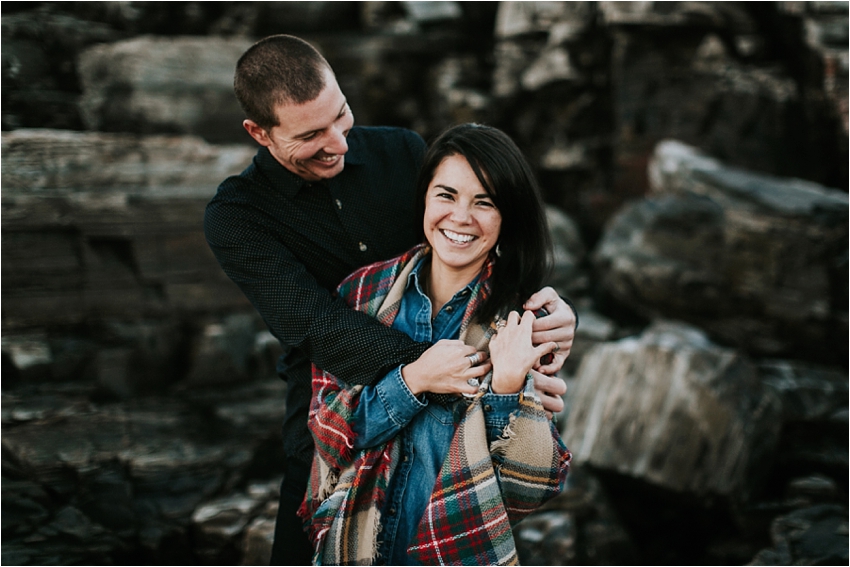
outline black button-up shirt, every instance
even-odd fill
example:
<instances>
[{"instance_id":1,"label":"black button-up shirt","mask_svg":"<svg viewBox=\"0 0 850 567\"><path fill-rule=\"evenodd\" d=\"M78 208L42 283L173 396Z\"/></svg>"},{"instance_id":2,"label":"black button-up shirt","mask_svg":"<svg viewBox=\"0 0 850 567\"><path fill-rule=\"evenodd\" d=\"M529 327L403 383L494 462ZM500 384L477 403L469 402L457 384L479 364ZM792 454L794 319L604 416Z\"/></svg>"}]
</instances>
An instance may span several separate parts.
<instances>
[{"instance_id":1,"label":"black button-up shirt","mask_svg":"<svg viewBox=\"0 0 850 567\"><path fill-rule=\"evenodd\" d=\"M344 170L332 179L319 182L308 182L281 166L265 147L259 150L251 165L239 175L225 179L205 211L205 232L208 243L225 272L239 286L287 351L277 369L288 382L287 405L283 430L285 455L308 464L312 459L313 442L306 425L311 389L310 361L353 384L371 383L399 365L415 361L430 345L415 342L404 333L388 328L365 314L351 310L332 293L343 278L361 266L398 255L416 244L413 215L414 184L427 146L415 132L397 128L354 127L349 134Z\"/></svg>"}]
</instances>

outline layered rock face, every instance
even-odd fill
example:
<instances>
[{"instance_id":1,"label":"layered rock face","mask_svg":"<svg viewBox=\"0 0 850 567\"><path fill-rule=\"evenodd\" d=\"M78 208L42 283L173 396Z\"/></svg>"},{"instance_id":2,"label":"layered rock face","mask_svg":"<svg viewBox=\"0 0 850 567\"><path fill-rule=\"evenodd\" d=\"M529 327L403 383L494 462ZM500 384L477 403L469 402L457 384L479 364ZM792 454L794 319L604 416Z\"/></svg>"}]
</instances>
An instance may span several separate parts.
<instances>
[{"instance_id":1,"label":"layered rock face","mask_svg":"<svg viewBox=\"0 0 850 567\"><path fill-rule=\"evenodd\" d=\"M558 423L575 459L566 491L513 530L522 563L546 565L673 564L826 564L847 562L848 2L510 2L488 3L425 2L145 3L12 3L3 9L2 164L3 563L13 564L89 563L258 564L268 562L282 470L279 431L287 390L274 371L281 347L209 252L202 231L203 209L222 180L247 168L257 148L239 125L244 117L232 92L233 67L246 46L268 34L295 33L314 43L328 57L359 125L404 125L429 140L448 125L475 120L501 127L517 141L539 178L555 247L551 286L577 304L581 323L562 375L569 387Z\"/></svg>"},{"instance_id":2,"label":"layered rock face","mask_svg":"<svg viewBox=\"0 0 850 567\"><path fill-rule=\"evenodd\" d=\"M726 166L676 141L659 143L648 170L653 196L625 207L608 225L607 232L594 253L602 284L622 302L651 317L661 315L691 321L725 342L765 356L794 351L797 355L845 361L847 352L847 281L848 193L801 180L771 177Z\"/></svg>"}]
</instances>

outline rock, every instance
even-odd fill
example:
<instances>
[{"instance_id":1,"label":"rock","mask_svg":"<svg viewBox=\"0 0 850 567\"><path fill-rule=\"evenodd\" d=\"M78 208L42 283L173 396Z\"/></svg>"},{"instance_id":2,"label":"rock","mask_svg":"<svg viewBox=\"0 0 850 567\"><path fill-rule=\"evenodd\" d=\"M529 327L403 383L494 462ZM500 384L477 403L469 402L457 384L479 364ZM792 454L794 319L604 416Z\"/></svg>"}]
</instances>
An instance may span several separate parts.
<instances>
[{"instance_id":1,"label":"rock","mask_svg":"<svg viewBox=\"0 0 850 567\"><path fill-rule=\"evenodd\" d=\"M598 3L601 14L605 23L614 26L665 26L670 27L693 26L725 28L739 32L752 30L755 26L742 7L727 3L721 4L710 2L671 2L667 3L651 2L640 2L628 3L603 1Z\"/></svg>"},{"instance_id":2,"label":"rock","mask_svg":"<svg viewBox=\"0 0 850 567\"><path fill-rule=\"evenodd\" d=\"M467 122L488 123L491 105L491 98L488 92L478 87L483 78L479 60L475 56L457 57L450 56L434 66L431 71L432 78L429 82L433 100L444 129L454 124Z\"/></svg>"},{"instance_id":3,"label":"rock","mask_svg":"<svg viewBox=\"0 0 850 567\"><path fill-rule=\"evenodd\" d=\"M814 565L845 564L848 560L848 513L846 507L834 505L821 505L796 511L776 519L771 528L771 537L775 546L759 552L749 565Z\"/></svg>"},{"instance_id":4,"label":"rock","mask_svg":"<svg viewBox=\"0 0 850 567\"><path fill-rule=\"evenodd\" d=\"M10 194L17 195L62 190L75 193L119 190L162 195L198 194L202 192L210 198L219 183L230 175L237 174L249 164L255 152L251 147L240 145L211 146L194 136L144 136L35 129L2 133L2 184Z\"/></svg>"},{"instance_id":5,"label":"rock","mask_svg":"<svg viewBox=\"0 0 850 567\"><path fill-rule=\"evenodd\" d=\"M680 324L658 322L640 336L598 345L583 357L571 396L571 412L562 434L577 463L629 476L674 492L690 494L700 498L719 496L742 502L756 494L779 436L779 402L759 384L756 366L733 351L713 345L699 330Z\"/></svg>"},{"instance_id":6,"label":"rock","mask_svg":"<svg viewBox=\"0 0 850 567\"><path fill-rule=\"evenodd\" d=\"M759 368L763 383L775 391L782 401L783 409L783 422L818 422L839 421L838 412L847 409L848 383L847 372L827 367L786 360L765 360L760 363Z\"/></svg>"},{"instance_id":7,"label":"rock","mask_svg":"<svg viewBox=\"0 0 850 567\"><path fill-rule=\"evenodd\" d=\"M156 316L172 317L184 310L211 313L250 308L246 298L224 274L209 249L202 231L203 210L221 180L249 165L254 151L246 147L213 147L193 137L143 137L105 134L21 130L3 134L2 200L4 293L7 300L3 315L4 329L95 323L111 318L135 320Z\"/></svg>"},{"instance_id":8,"label":"rock","mask_svg":"<svg viewBox=\"0 0 850 567\"><path fill-rule=\"evenodd\" d=\"M30 12L4 13L2 19L3 102L2 119L3 130L37 127L81 130L83 126L78 107L78 88L76 84L75 59L80 51L93 43L114 41L120 38L120 32L101 22L81 19L69 14L53 13L49 7Z\"/></svg>"},{"instance_id":9,"label":"rock","mask_svg":"<svg viewBox=\"0 0 850 567\"><path fill-rule=\"evenodd\" d=\"M537 565L576 565L577 541L575 526L570 515L557 511L544 511L530 516L517 526L515 538L522 564Z\"/></svg>"},{"instance_id":10,"label":"rock","mask_svg":"<svg viewBox=\"0 0 850 567\"><path fill-rule=\"evenodd\" d=\"M497 14L494 34L497 39L516 38L541 33L554 33L559 41L563 41L574 38L590 24L594 16L594 11L591 2L540 2L532 3L512 1L501 2Z\"/></svg>"},{"instance_id":11,"label":"rock","mask_svg":"<svg viewBox=\"0 0 850 567\"><path fill-rule=\"evenodd\" d=\"M758 27L755 20L742 5L690 2L672 5L668 3L636 4L614 2L600 7L604 14L610 5L617 12L637 11L646 25L617 27L613 35L611 58L612 95L615 109L614 158L617 168L612 191L621 201L647 190L645 168L656 143L665 138L674 138L699 148L735 166L780 176L798 177L837 187L846 186L846 166L836 164L845 161L836 135L823 136L801 125L796 117L805 114L810 124L818 124L816 132L839 131L838 119L820 95L800 86L794 75L762 59L747 62L730 48L728 36L734 34L751 35ZM684 26L691 18L690 33L670 33L663 37L648 26L655 20L659 25Z\"/></svg>"},{"instance_id":12,"label":"rock","mask_svg":"<svg viewBox=\"0 0 850 567\"><path fill-rule=\"evenodd\" d=\"M802 17L805 42L808 48L812 50L820 64L816 74L822 81L822 88L840 120L843 131L843 150L847 150L848 120L848 6L839 2L821 2L814 4L804 4L801 10L791 10L784 8L786 12Z\"/></svg>"},{"instance_id":13,"label":"rock","mask_svg":"<svg viewBox=\"0 0 850 567\"><path fill-rule=\"evenodd\" d=\"M181 376L188 343L181 324L167 320L129 323L114 321L107 322L110 338L122 346L112 346L99 350L95 358L95 375L98 382L106 391L121 398L127 398L160 390L178 380Z\"/></svg>"},{"instance_id":14,"label":"rock","mask_svg":"<svg viewBox=\"0 0 850 567\"><path fill-rule=\"evenodd\" d=\"M196 385L220 384L231 382L243 382L250 378L253 370L250 366L256 351L257 332L262 322L254 314L234 314L227 317L220 323L213 323L205 326L193 349L190 369L186 378L187 384Z\"/></svg>"},{"instance_id":15,"label":"rock","mask_svg":"<svg viewBox=\"0 0 850 567\"><path fill-rule=\"evenodd\" d=\"M275 519L277 507L275 506L273 511L271 511L266 515L255 518L251 523L246 530L243 547L243 556L242 565L264 565L268 564L270 559L274 540Z\"/></svg>"},{"instance_id":16,"label":"rock","mask_svg":"<svg viewBox=\"0 0 850 567\"><path fill-rule=\"evenodd\" d=\"M18 380L29 381L41 379L48 377L53 363L53 358L50 346L45 337L40 335L28 335L10 336L6 333L2 339L2 352L11 361L14 372Z\"/></svg>"},{"instance_id":17,"label":"rock","mask_svg":"<svg viewBox=\"0 0 850 567\"><path fill-rule=\"evenodd\" d=\"M586 251L577 223L564 213L555 207L547 205L545 213L553 246L553 263L552 276L548 283L562 295L568 297L574 297L578 292L585 291L589 285L588 276L583 267Z\"/></svg>"},{"instance_id":18,"label":"rock","mask_svg":"<svg viewBox=\"0 0 850 567\"><path fill-rule=\"evenodd\" d=\"M575 81L582 78L572 62L570 50L565 44L576 42L588 28L595 12L589 2L501 2L497 14L495 32L497 43L495 51L496 61L493 78L493 92L498 97L508 97L516 95L522 90L536 92L545 86L562 81Z\"/></svg>"},{"instance_id":19,"label":"rock","mask_svg":"<svg viewBox=\"0 0 850 567\"><path fill-rule=\"evenodd\" d=\"M521 564L532 565L605 565L638 563L637 549L611 505L610 500L599 481L586 469L575 468L570 471L564 492L513 528Z\"/></svg>"},{"instance_id":20,"label":"rock","mask_svg":"<svg viewBox=\"0 0 850 567\"><path fill-rule=\"evenodd\" d=\"M836 482L832 479L823 475L817 474L794 479L789 484L786 490L786 497L792 500L805 502L809 506L816 504L830 503L838 500L840 494Z\"/></svg>"},{"instance_id":21,"label":"rock","mask_svg":"<svg viewBox=\"0 0 850 567\"><path fill-rule=\"evenodd\" d=\"M594 311L588 302L580 302L576 305L579 316L579 323L569 357L565 362L563 370L571 375L575 373L579 367L584 356L597 344L614 340L621 337L620 331L614 321Z\"/></svg>"},{"instance_id":22,"label":"rock","mask_svg":"<svg viewBox=\"0 0 850 567\"><path fill-rule=\"evenodd\" d=\"M145 134L167 132L200 136L211 142L248 141L240 123L244 117L233 92L233 75L236 61L252 43L244 38L185 37L170 38L146 36L89 48L80 54L78 66L83 92L80 102L81 113L87 128L92 130L134 132Z\"/></svg>"},{"instance_id":23,"label":"rock","mask_svg":"<svg viewBox=\"0 0 850 567\"><path fill-rule=\"evenodd\" d=\"M244 528L276 499L280 479L248 481L280 475L281 459L269 458L269 452L280 452L279 427L283 416L285 383L275 378L243 387L138 399L120 403L91 403L92 387L78 383L72 387L49 384L3 395L3 509L4 559L42 564L71 560L76 563L114 564L129 556L146 558L145 562L189 564L214 558L237 562ZM227 416L240 411L244 412L240 419ZM32 415L23 421L14 415Z\"/></svg>"},{"instance_id":24,"label":"rock","mask_svg":"<svg viewBox=\"0 0 850 567\"><path fill-rule=\"evenodd\" d=\"M766 360L759 365L763 383L775 392L782 402L783 412L783 425L780 443L783 449L777 456L774 477L786 479L801 472L811 472L832 477L840 481L847 475L848 379L846 371L800 362L777 360Z\"/></svg>"},{"instance_id":25,"label":"rock","mask_svg":"<svg viewBox=\"0 0 850 567\"><path fill-rule=\"evenodd\" d=\"M846 299L832 291L846 287L846 274L841 268L847 253L848 194L799 180L770 177L728 167L678 142L660 143L650 168L650 178L657 196L628 205L611 221L593 256L605 290L643 316L682 319L709 331L714 338L761 355L775 356L793 352L794 356L838 361L846 351Z\"/></svg>"},{"instance_id":26,"label":"rock","mask_svg":"<svg viewBox=\"0 0 850 567\"><path fill-rule=\"evenodd\" d=\"M437 22L443 22L447 20L460 20L463 14L460 4L454 1L438 2L409 1L404 3L403 7L411 20L418 24L429 24Z\"/></svg>"},{"instance_id":27,"label":"rock","mask_svg":"<svg viewBox=\"0 0 850 567\"><path fill-rule=\"evenodd\" d=\"M237 493L205 503L197 508L192 515L192 520L198 543L199 553L205 561L212 563L230 560L232 564L237 555L239 547L234 544L242 534L255 511L262 504L244 494Z\"/></svg>"}]
</instances>

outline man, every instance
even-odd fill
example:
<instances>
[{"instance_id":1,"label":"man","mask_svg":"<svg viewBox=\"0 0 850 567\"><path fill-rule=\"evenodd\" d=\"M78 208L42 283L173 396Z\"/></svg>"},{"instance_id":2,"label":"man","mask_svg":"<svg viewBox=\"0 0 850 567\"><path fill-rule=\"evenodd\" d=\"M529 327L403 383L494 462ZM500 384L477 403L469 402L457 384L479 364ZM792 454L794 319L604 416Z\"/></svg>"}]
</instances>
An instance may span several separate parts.
<instances>
[{"instance_id":1,"label":"man","mask_svg":"<svg viewBox=\"0 0 850 567\"><path fill-rule=\"evenodd\" d=\"M261 146L251 165L239 175L226 179L206 209L205 232L210 246L225 272L243 291L288 352L279 361L278 372L288 383L283 438L286 466L275 533L272 564L310 564L312 550L295 512L303 498L314 445L306 424L311 389L310 362L354 384L372 383L403 364L404 371L426 371L416 361L429 346L349 308L332 294L338 283L357 267L396 256L416 243L413 219L413 189L426 145L416 133L398 128L354 128L354 117L327 61L309 44L291 36L269 36L251 47L238 61L233 87L247 117L242 126ZM552 375L561 367L571 347L576 320L572 309L549 287L529 298L526 309L546 308L550 315L536 320L533 342L556 341L560 348L553 362L539 369ZM565 385L560 380L537 374L538 389L544 394L544 407L560 412Z\"/></svg>"}]
</instances>

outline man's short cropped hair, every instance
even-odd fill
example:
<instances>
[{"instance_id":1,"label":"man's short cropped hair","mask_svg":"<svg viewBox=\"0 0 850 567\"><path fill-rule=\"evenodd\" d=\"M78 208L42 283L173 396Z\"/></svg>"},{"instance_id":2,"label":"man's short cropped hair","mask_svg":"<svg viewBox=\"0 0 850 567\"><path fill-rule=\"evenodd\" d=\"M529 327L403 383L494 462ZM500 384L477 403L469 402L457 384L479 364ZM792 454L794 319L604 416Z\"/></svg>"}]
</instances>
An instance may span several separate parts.
<instances>
[{"instance_id":1,"label":"man's short cropped hair","mask_svg":"<svg viewBox=\"0 0 850 567\"><path fill-rule=\"evenodd\" d=\"M325 86L324 69L331 69L324 57L311 45L297 37L281 34L262 39L249 48L238 60L234 80L235 94L247 118L266 130L278 125L275 108L279 104L302 104L316 99Z\"/></svg>"}]
</instances>

